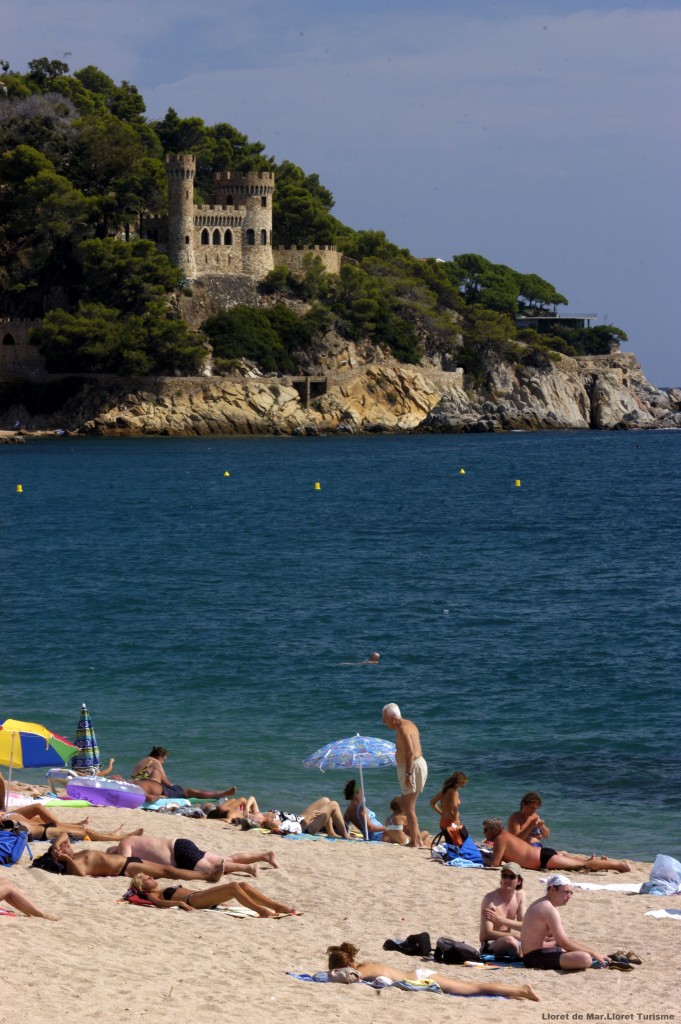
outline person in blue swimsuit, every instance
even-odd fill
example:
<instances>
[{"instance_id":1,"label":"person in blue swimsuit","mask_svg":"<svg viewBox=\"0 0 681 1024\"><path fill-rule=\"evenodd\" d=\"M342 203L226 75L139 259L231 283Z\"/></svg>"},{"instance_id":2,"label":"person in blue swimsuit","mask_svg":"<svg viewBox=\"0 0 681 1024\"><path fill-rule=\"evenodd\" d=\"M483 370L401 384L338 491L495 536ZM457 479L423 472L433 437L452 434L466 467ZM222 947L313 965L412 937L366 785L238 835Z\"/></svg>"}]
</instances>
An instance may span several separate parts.
<instances>
[{"instance_id":1,"label":"person in blue swimsuit","mask_svg":"<svg viewBox=\"0 0 681 1024\"><path fill-rule=\"evenodd\" d=\"M367 808L364 802L364 794L356 780L352 779L345 785L344 794L349 803L344 813L345 822L354 824L368 841L382 841L385 830L385 826L380 823L373 811Z\"/></svg>"}]
</instances>

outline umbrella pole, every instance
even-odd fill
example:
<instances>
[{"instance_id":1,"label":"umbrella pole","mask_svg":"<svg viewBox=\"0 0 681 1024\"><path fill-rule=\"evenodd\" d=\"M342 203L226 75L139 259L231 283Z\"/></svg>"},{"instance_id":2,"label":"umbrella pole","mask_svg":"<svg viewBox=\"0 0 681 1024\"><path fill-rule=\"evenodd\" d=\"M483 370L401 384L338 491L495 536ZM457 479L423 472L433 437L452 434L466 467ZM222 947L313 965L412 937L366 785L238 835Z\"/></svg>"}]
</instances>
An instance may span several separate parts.
<instances>
[{"instance_id":1,"label":"umbrella pole","mask_svg":"<svg viewBox=\"0 0 681 1024\"><path fill-rule=\"evenodd\" d=\"M13 731L12 736L12 741L10 755L10 759L8 777L8 782L5 797L5 810L9 810L10 802L13 759L15 737L16 735Z\"/></svg>"},{"instance_id":2,"label":"umbrella pole","mask_svg":"<svg viewBox=\"0 0 681 1024\"><path fill-rule=\"evenodd\" d=\"M367 842L368 840L368 829L366 813L366 796L364 790L364 784L362 766L361 761L359 765L360 775L360 783L364 799L364 810L365 814L363 819L364 827L364 837Z\"/></svg>"}]
</instances>

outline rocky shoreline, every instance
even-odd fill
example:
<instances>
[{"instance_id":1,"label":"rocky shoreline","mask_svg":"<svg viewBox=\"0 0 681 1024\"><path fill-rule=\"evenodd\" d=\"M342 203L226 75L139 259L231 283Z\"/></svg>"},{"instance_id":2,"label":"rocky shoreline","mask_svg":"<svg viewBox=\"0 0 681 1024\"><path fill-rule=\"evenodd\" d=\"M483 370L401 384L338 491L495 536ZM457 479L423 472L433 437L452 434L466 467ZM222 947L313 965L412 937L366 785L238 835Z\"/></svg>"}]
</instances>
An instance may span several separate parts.
<instances>
[{"instance_id":1,"label":"rocky shoreline","mask_svg":"<svg viewBox=\"0 0 681 1024\"><path fill-rule=\"evenodd\" d=\"M352 346L313 371L324 381L324 393L307 401L299 379L261 376L252 366L231 377L147 378L134 380L76 377L60 380L63 401L49 412L32 410L29 393L6 409L0 419L4 440L18 440L24 434L64 432L70 435L121 436L161 435L178 436L252 434L314 435L323 433L418 432L482 432L530 430L681 428L681 389L660 390L646 380L633 354L616 353L608 356L564 357L550 367L528 368L501 362L489 367L484 386L474 389L465 385L463 371L430 364L419 368L400 364L373 351L361 353Z\"/></svg>"}]
</instances>

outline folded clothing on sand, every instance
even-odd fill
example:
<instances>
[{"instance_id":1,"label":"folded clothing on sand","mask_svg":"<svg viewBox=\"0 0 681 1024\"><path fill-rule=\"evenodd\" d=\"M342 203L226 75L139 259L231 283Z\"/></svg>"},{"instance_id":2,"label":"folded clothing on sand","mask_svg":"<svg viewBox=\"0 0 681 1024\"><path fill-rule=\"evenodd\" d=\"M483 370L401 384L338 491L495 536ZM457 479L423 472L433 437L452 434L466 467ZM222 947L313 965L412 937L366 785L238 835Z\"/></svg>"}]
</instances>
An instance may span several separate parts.
<instances>
[{"instance_id":1,"label":"folded clothing on sand","mask_svg":"<svg viewBox=\"0 0 681 1024\"><path fill-rule=\"evenodd\" d=\"M646 912L646 916L651 916L657 918L672 918L681 921L681 909L663 909Z\"/></svg>"}]
</instances>

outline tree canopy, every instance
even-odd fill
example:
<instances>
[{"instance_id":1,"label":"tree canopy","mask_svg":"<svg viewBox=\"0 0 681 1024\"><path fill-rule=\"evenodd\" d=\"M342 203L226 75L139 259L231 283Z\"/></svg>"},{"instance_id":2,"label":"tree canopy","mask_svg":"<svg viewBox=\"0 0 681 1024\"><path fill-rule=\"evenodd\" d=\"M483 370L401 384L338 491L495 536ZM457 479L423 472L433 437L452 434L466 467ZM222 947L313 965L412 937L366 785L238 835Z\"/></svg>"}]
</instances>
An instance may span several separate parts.
<instances>
[{"instance_id":1,"label":"tree canopy","mask_svg":"<svg viewBox=\"0 0 681 1024\"><path fill-rule=\"evenodd\" d=\"M262 287L271 294L302 299L310 306L305 317L288 309L235 311L206 324L205 332L224 364L239 358L254 358L265 370L289 370L314 336L332 327L349 339L373 341L402 361L419 363L426 353L442 353L474 371L484 353L492 350L517 359L529 347L540 361L546 352L569 354L609 351L627 337L616 327L571 330L558 324L547 335L514 327L517 314L549 317L568 300L538 274L518 271L469 252L448 260L418 259L377 231L355 231L333 217L334 197L315 175L287 160L279 161L229 123L206 124L200 117L181 117L171 107L162 119L149 121L140 91L126 80L118 84L93 64L72 73L64 60L39 57L19 73L0 60L4 91L0 97L0 312L36 317L49 310L40 340L52 366L76 366L82 352L82 367L118 367L118 372L162 372L199 365L204 349L180 321L168 315L167 295L181 286L181 276L152 245L135 237L140 217L168 209L164 154L190 152L197 156L196 202L209 197L215 170L272 170L277 178L272 211L274 245L335 244L345 255L339 276L327 275L319 259L307 258L303 276L277 267Z\"/></svg>"}]
</instances>

